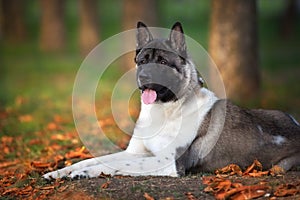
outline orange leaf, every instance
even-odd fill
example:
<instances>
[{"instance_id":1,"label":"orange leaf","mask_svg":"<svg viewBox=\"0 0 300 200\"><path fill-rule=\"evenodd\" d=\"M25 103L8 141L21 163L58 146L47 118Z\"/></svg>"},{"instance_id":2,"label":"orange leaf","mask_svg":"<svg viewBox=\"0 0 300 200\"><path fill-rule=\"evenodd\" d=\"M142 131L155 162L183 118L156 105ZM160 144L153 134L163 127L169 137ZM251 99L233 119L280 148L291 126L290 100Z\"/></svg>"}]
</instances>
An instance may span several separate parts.
<instances>
[{"instance_id":1,"label":"orange leaf","mask_svg":"<svg viewBox=\"0 0 300 200\"><path fill-rule=\"evenodd\" d=\"M13 161L1 162L0 164L0 168L4 168L12 166L17 164L21 161L17 160L15 160Z\"/></svg>"},{"instance_id":2,"label":"orange leaf","mask_svg":"<svg viewBox=\"0 0 300 200\"><path fill-rule=\"evenodd\" d=\"M217 174L227 174L229 173L231 175L237 174L238 175L242 175L242 171L240 167L238 165L234 164L230 164L230 165L224 167L220 169L218 169L214 172Z\"/></svg>"},{"instance_id":3,"label":"orange leaf","mask_svg":"<svg viewBox=\"0 0 300 200\"><path fill-rule=\"evenodd\" d=\"M19 188L8 188L10 189L5 189L5 191L1 194L4 195L17 192L18 190L19 192Z\"/></svg>"},{"instance_id":4,"label":"orange leaf","mask_svg":"<svg viewBox=\"0 0 300 200\"><path fill-rule=\"evenodd\" d=\"M55 189L55 186L47 186L39 188L41 190L50 190Z\"/></svg>"},{"instance_id":5,"label":"orange leaf","mask_svg":"<svg viewBox=\"0 0 300 200\"><path fill-rule=\"evenodd\" d=\"M58 192L62 192L66 190L68 187L68 185L64 185L66 186L59 187L57 190Z\"/></svg>"},{"instance_id":6,"label":"orange leaf","mask_svg":"<svg viewBox=\"0 0 300 200\"><path fill-rule=\"evenodd\" d=\"M297 189L296 185L288 184L284 184L279 186L278 186L275 192L274 193L275 196L279 197L283 197L287 196L296 195L298 193L300 193L300 189Z\"/></svg>"},{"instance_id":7,"label":"orange leaf","mask_svg":"<svg viewBox=\"0 0 300 200\"><path fill-rule=\"evenodd\" d=\"M52 122L51 122L47 125L47 129L51 131L59 130L60 128L56 123Z\"/></svg>"},{"instance_id":8,"label":"orange leaf","mask_svg":"<svg viewBox=\"0 0 300 200\"><path fill-rule=\"evenodd\" d=\"M13 142L14 138L9 136L2 136L1 138L1 142L7 144L9 144Z\"/></svg>"},{"instance_id":9,"label":"orange leaf","mask_svg":"<svg viewBox=\"0 0 300 200\"><path fill-rule=\"evenodd\" d=\"M224 199L232 196L234 194L233 199L236 194L237 196L235 200L240 199L244 199L241 197L247 197L248 194L249 196L250 197L251 195L256 196L254 195L259 195L263 196L266 192L264 191L267 189L269 189L269 187L265 185L253 185L249 186L243 186L236 188L234 188L228 191L229 192L218 193L215 195L216 199ZM240 196L239 193L243 193L245 195ZM251 198L243 198L246 199L251 199ZM251 197L253 198L255 197Z\"/></svg>"},{"instance_id":10,"label":"orange leaf","mask_svg":"<svg viewBox=\"0 0 300 200\"><path fill-rule=\"evenodd\" d=\"M146 200L156 200L147 193L143 193L145 194L142 196L144 196Z\"/></svg>"},{"instance_id":11,"label":"orange leaf","mask_svg":"<svg viewBox=\"0 0 300 200\"><path fill-rule=\"evenodd\" d=\"M33 189L32 186L31 187L30 185L26 187L21 189L18 193L20 195L26 195L32 192Z\"/></svg>"},{"instance_id":12,"label":"orange leaf","mask_svg":"<svg viewBox=\"0 0 300 200\"><path fill-rule=\"evenodd\" d=\"M107 189L109 185L111 182L109 181L104 183L101 185L102 190L103 189Z\"/></svg>"},{"instance_id":13,"label":"orange leaf","mask_svg":"<svg viewBox=\"0 0 300 200\"><path fill-rule=\"evenodd\" d=\"M270 171L270 175L272 176L283 175L285 173L284 169L277 165L275 165L268 171Z\"/></svg>"},{"instance_id":14,"label":"orange leaf","mask_svg":"<svg viewBox=\"0 0 300 200\"><path fill-rule=\"evenodd\" d=\"M259 171L261 172L257 172L249 173L249 176L254 177L259 177L264 176L269 174L269 171Z\"/></svg>"},{"instance_id":15,"label":"orange leaf","mask_svg":"<svg viewBox=\"0 0 300 200\"><path fill-rule=\"evenodd\" d=\"M72 165L72 161L71 160L67 160L64 162L65 166L69 166Z\"/></svg>"},{"instance_id":16,"label":"orange leaf","mask_svg":"<svg viewBox=\"0 0 300 200\"><path fill-rule=\"evenodd\" d=\"M19 121L23 123L26 122L31 122L33 119L34 118L30 115L21 115L23 116L19 116Z\"/></svg>"},{"instance_id":17,"label":"orange leaf","mask_svg":"<svg viewBox=\"0 0 300 200\"><path fill-rule=\"evenodd\" d=\"M253 169L254 171L256 167L257 169L258 167L259 171L262 171L262 165L259 161L255 159L253 163L244 171L243 175L247 175L251 172L253 172Z\"/></svg>"},{"instance_id":18,"label":"orange leaf","mask_svg":"<svg viewBox=\"0 0 300 200\"><path fill-rule=\"evenodd\" d=\"M53 164L49 162L36 161L32 161L31 164L32 167L37 168L50 168Z\"/></svg>"}]
</instances>

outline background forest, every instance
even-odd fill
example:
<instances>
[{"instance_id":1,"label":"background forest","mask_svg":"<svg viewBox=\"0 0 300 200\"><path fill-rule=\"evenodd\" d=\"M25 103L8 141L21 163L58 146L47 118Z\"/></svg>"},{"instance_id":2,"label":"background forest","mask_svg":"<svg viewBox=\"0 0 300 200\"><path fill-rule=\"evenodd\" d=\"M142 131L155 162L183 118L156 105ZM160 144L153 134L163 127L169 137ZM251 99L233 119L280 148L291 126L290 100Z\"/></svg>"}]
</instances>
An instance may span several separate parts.
<instances>
[{"instance_id":1,"label":"background forest","mask_svg":"<svg viewBox=\"0 0 300 200\"><path fill-rule=\"evenodd\" d=\"M78 70L86 55L98 44L108 38L125 30L135 28L137 21L142 20L148 25L169 28L177 21L182 22L185 33L201 44L210 54L214 54L214 49L219 49L218 44L211 44L216 24L222 17L230 19L244 19L235 21L237 30L253 20L252 28L254 35L253 49L248 51L236 59L249 59L256 62L248 62L247 69L251 72L256 70L255 75L244 81L242 85L229 80L234 74L226 75L230 85L235 85L231 90L229 97L238 104L249 107L261 107L269 109L279 109L290 113L300 120L300 20L300 0L257 0L249 4L256 8L246 19L242 12L234 15L223 13L224 5L229 11L234 4L223 5L215 0L186 0L158 0L146 1L124 0L126 1L96 0L0 0L0 133L1 143L0 168L5 167L32 166L31 160L39 159L42 155L46 159L78 149L82 153L82 145L77 135L72 116L72 90L75 77ZM110 107L109 88L106 94L97 96L96 107L100 125L106 130L109 138L121 148L125 148L129 137L123 135L114 122ZM125 71L134 66L132 57L121 62L115 62L107 72L103 80L108 89ZM137 118L139 110L139 98L136 94L128 111L133 118ZM229 40L232 34L229 30L222 35L223 40ZM231 94L238 94L254 82L254 86L237 96ZM246 41L240 34L240 41ZM255 65L252 69L250 65Z\"/></svg>"}]
</instances>

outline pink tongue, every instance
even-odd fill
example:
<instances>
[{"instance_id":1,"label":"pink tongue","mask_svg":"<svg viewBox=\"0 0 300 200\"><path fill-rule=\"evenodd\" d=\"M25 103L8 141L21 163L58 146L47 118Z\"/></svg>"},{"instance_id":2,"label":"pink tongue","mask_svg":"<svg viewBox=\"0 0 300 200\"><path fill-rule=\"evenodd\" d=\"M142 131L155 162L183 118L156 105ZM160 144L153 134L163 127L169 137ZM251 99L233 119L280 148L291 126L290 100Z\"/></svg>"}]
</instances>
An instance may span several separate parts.
<instances>
[{"instance_id":1,"label":"pink tongue","mask_svg":"<svg viewBox=\"0 0 300 200\"><path fill-rule=\"evenodd\" d=\"M145 104L150 104L154 103L157 97L157 93L153 90L148 89L144 90L141 96L142 99Z\"/></svg>"}]
</instances>

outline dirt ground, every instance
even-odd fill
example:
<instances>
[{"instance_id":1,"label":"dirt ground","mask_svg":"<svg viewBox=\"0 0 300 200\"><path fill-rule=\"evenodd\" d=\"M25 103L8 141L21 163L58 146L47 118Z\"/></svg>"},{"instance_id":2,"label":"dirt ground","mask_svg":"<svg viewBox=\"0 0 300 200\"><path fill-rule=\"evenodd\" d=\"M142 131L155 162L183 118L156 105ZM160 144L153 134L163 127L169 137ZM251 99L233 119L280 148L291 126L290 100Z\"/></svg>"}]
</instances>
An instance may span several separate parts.
<instances>
[{"instance_id":1,"label":"dirt ground","mask_svg":"<svg viewBox=\"0 0 300 200\"><path fill-rule=\"evenodd\" d=\"M203 192L206 187L202 182L202 176L198 175L185 177L180 178L162 177L104 177L89 179L74 180L65 181L60 187L64 189L62 192L56 192L47 197L50 199L127 199L147 199L145 200L159 199L216 199L211 193ZM232 183L240 183L244 185L256 185L262 183L268 184L269 188L264 196L256 199L296 199L300 200L300 194L299 192L295 195L284 197L275 197L274 193L277 187L282 184L296 185L300 186L300 171L290 171L284 175L275 177L269 176L265 176L256 178L250 177L231 176L227 177Z\"/></svg>"}]
</instances>

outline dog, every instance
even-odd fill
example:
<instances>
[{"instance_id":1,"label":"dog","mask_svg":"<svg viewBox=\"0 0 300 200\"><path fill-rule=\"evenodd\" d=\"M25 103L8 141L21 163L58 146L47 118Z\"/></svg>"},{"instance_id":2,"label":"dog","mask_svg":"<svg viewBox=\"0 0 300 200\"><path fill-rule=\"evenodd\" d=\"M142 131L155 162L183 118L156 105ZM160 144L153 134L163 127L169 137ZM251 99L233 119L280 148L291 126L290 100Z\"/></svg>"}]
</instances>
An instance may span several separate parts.
<instances>
[{"instance_id":1,"label":"dog","mask_svg":"<svg viewBox=\"0 0 300 200\"><path fill-rule=\"evenodd\" d=\"M141 92L141 110L132 137L126 150L122 152L104 156L88 159L56 171L47 173L43 177L47 179L63 177L78 178L97 177L102 173L114 175L149 176L182 176L188 173L210 172L229 164L234 163L244 168L248 166L256 159L260 161L265 168L270 168L274 165L278 165L285 170L289 170L294 166L300 165L300 125L292 116L280 111L257 109L245 109L237 106L225 99L219 99L214 93L203 86L203 81L188 55L182 25L178 22L173 25L168 38L154 38L146 25L138 21L136 34L137 44L135 61L137 69L137 85Z\"/></svg>"}]
</instances>

